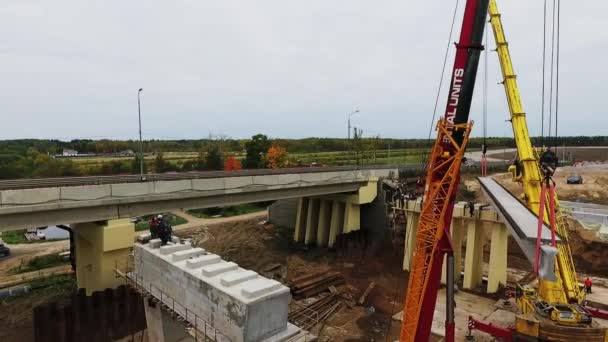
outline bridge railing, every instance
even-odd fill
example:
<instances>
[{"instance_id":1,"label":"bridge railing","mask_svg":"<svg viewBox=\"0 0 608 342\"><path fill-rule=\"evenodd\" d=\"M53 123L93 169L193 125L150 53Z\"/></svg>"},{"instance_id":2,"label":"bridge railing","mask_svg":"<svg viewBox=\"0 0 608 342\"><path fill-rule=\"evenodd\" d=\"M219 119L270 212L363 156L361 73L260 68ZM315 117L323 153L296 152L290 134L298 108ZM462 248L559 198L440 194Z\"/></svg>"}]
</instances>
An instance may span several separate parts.
<instances>
[{"instance_id":1,"label":"bridge railing","mask_svg":"<svg viewBox=\"0 0 608 342\"><path fill-rule=\"evenodd\" d=\"M161 181L231 177L255 176L287 174L349 171L372 170L401 169L416 168L416 165L383 165L375 166L372 165L368 166L347 166L325 167L307 167L272 169L253 169L229 171L198 171L177 173L145 174L143 178L139 175L131 175L96 176L76 177L40 178L18 179L0 180L0 190L53 187L72 186L95 185L125 183Z\"/></svg>"}]
</instances>

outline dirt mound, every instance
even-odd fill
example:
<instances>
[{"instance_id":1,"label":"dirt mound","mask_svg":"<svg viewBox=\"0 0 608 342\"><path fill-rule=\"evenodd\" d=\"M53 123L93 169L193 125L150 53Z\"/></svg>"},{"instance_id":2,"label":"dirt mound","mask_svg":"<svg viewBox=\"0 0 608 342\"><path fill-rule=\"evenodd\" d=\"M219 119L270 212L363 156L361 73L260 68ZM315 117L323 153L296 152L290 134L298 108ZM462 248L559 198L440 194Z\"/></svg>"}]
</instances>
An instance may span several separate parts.
<instances>
[{"instance_id":1,"label":"dirt mound","mask_svg":"<svg viewBox=\"0 0 608 342\"><path fill-rule=\"evenodd\" d=\"M608 274L608 243L603 242L591 237L590 232L583 228L579 222L573 219L568 219L569 227L569 241L577 272L581 272L593 274L604 275ZM595 236L595 232L592 232L593 236Z\"/></svg>"}]
</instances>

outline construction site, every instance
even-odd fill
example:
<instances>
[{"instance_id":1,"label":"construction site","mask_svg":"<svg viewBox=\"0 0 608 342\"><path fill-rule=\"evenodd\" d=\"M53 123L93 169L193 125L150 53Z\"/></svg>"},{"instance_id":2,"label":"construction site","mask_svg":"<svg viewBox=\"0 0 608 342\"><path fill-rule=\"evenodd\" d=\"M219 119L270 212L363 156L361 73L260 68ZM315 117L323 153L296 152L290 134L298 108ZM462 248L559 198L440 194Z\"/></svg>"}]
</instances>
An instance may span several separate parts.
<instances>
[{"instance_id":1,"label":"construction site","mask_svg":"<svg viewBox=\"0 0 608 342\"><path fill-rule=\"evenodd\" d=\"M565 341L608 342L608 147L556 146L558 113L549 111L554 121L540 143L532 141L514 64L497 0L465 0L463 18L455 18L452 28L458 41L447 48L455 50L445 109L434 123L427 159L417 165L319 167L157 174L108 177L75 177L32 181L0 180L0 231L6 232L27 227L54 225L68 232L68 240L17 246L0 263L0 341L134 341L165 342L191 341L246 342L367 341ZM471 105L481 58L498 58L509 113L508 124L516 145L515 149L467 151L470 134L484 125L470 121ZM191 209L225 207L259 202L269 204L262 211L229 217L193 217ZM34 257L60 253L67 258L59 267L19 273L12 271ZM62 292L36 292L32 283L58 276L71 285L51 284ZM187 218L188 223L169 225L161 213ZM136 231L136 224L151 217L150 228ZM557 107L557 95L547 101Z\"/></svg>"}]
</instances>

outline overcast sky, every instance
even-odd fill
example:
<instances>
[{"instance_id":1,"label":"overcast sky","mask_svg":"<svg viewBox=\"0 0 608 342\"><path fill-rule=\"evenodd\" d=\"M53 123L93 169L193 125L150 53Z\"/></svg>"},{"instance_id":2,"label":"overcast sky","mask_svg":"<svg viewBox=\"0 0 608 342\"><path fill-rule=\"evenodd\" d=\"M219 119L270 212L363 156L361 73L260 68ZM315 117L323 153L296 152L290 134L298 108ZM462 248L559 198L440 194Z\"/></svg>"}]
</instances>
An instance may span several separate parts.
<instances>
[{"instance_id":1,"label":"overcast sky","mask_svg":"<svg viewBox=\"0 0 608 342\"><path fill-rule=\"evenodd\" d=\"M143 134L146 139L206 138L210 132L243 139L259 132L275 137L346 136L347 115L355 109L361 110L352 123L363 128L364 134L398 138L425 137L429 127L455 0L413 1L308 0L304 1L271 0L101 1L65 0L2 0L0 7L0 139L26 138L137 138L137 89L142 87ZM608 1L602 0L562 1L560 99L559 135L608 135L608 114L605 103L608 96L608 21ZM532 135L540 135L543 0L508 0L499 3ZM513 135L505 121L508 113L496 54L489 54L489 90L488 131L491 136ZM483 57L470 116L477 122L473 135L481 136ZM461 0L455 33L459 33L464 1ZM447 97L442 93L439 108L442 114ZM454 59L448 56L448 75ZM491 37L489 47L496 47Z\"/></svg>"}]
</instances>

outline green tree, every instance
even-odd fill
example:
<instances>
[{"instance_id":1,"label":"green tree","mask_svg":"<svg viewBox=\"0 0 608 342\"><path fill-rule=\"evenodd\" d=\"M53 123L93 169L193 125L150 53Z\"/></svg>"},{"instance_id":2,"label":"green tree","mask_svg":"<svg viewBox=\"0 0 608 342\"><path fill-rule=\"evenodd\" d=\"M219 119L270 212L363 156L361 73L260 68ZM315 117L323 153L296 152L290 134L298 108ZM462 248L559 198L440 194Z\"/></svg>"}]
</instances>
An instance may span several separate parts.
<instances>
[{"instance_id":1,"label":"green tree","mask_svg":"<svg viewBox=\"0 0 608 342\"><path fill-rule=\"evenodd\" d=\"M136 173L139 173L140 171L140 161L139 154L136 154L132 160L131 162L130 169L130 170L126 172ZM145 174L149 171L148 170L147 164L144 157L143 169L143 173Z\"/></svg>"},{"instance_id":2,"label":"green tree","mask_svg":"<svg viewBox=\"0 0 608 342\"><path fill-rule=\"evenodd\" d=\"M158 152L154 161L154 167L156 172L158 173L162 173L168 171L168 163L164 158L163 152L159 152L159 154Z\"/></svg>"},{"instance_id":3,"label":"green tree","mask_svg":"<svg viewBox=\"0 0 608 342\"><path fill-rule=\"evenodd\" d=\"M246 155L243 165L246 168L263 168L265 163L263 157L268 150L271 144L266 135L260 134L252 136L251 140L245 143Z\"/></svg>"},{"instance_id":4,"label":"green tree","mask_svg":"<svg viewBox=\"0 0 608 342\"><path fill-rule=\"evenodd\" d=\"M217 144L212 144L214 145L211 145L207 153L206 158L206 162L205 162L207 170L223 170L224 167L222 154Z\"/></svg>"},{"instance_id":5,"label":"green tree","mask_svg":"<svg viewBox=\"0 0 608 342\"><path fill-rule=\"evenodd\" d=\"M194 169L197 170L205 170L206 168L206 157L204 152L202 151L200 151L197 156L194 163Z\"/></svg>"}]
</instances>

